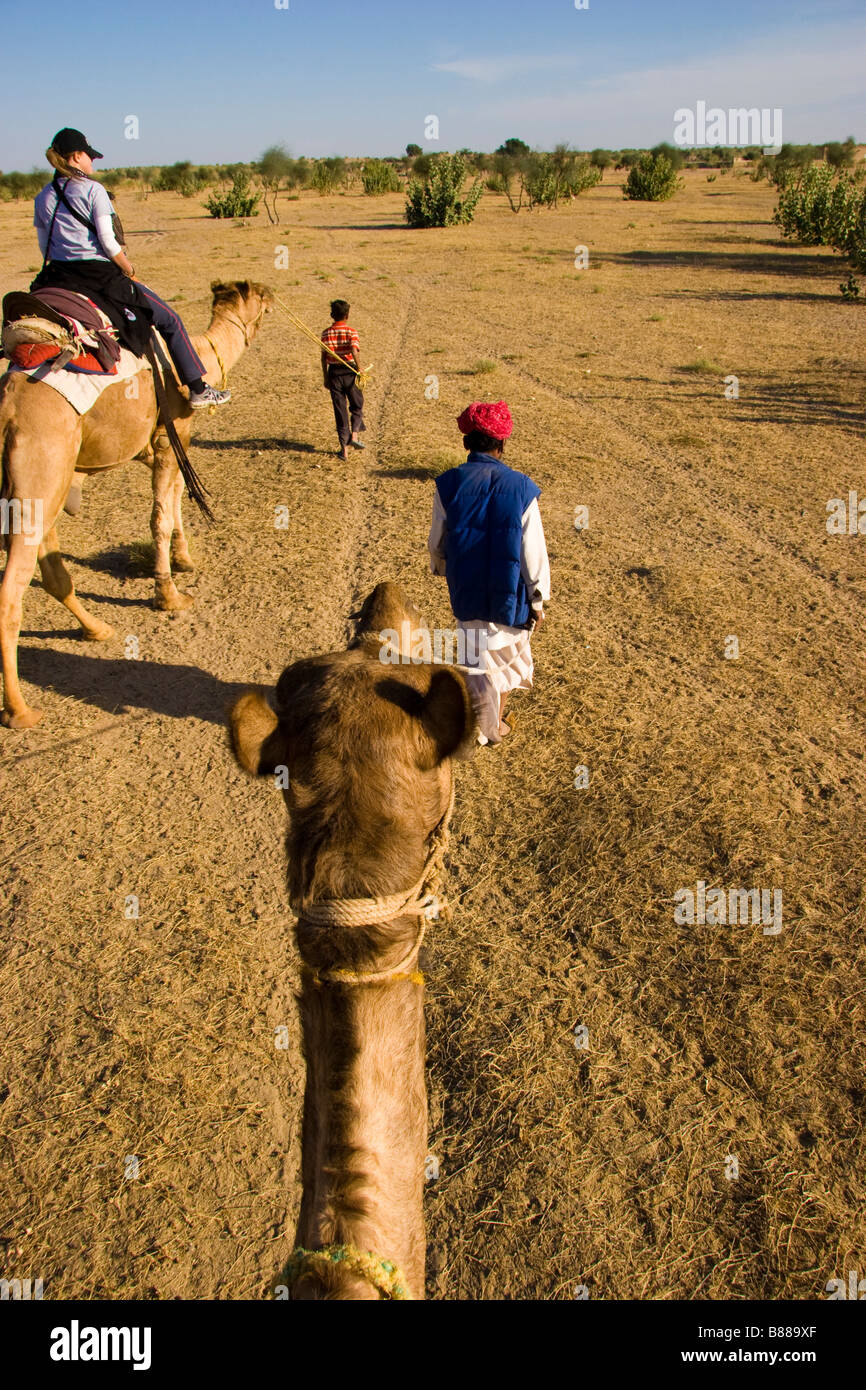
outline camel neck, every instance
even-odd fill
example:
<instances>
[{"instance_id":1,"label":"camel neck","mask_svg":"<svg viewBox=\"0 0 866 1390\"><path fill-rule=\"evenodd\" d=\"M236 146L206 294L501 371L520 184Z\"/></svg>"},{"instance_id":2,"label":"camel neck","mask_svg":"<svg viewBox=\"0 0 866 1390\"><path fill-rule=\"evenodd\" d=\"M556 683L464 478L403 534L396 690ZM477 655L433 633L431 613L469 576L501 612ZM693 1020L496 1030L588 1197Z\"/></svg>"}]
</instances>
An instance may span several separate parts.
<instances>
[{"instance_id":1,"label":"camel neck","mask_svg":"<svg viewBox=\"0 0 866 1390\"><path fill-rule=\"evenodd\" d=\"M206 333L205 340L210 339L218 351L227 372L241 356L247 344L247 330L238 318L236 322L220 312L213 317Z\"/></svg>"},{"instance_id":2,"label":"camel neck","mask_svg":"<svg viewBox=\"0 0 866 1390\"><path fill-rule=\"evenodd\" d=\"M310 1249L333 1243L352 1244L393 1261L404 1271L415 1299L423 1296L425 1240L421 1213L427 1134L427 1108L424 1063L423 989L410 979L377 986L342 987L308 981L304 984L301 1009L307 1076L303 1145L304 1191L296 1243Z\"/></svg>"}]
</instances>

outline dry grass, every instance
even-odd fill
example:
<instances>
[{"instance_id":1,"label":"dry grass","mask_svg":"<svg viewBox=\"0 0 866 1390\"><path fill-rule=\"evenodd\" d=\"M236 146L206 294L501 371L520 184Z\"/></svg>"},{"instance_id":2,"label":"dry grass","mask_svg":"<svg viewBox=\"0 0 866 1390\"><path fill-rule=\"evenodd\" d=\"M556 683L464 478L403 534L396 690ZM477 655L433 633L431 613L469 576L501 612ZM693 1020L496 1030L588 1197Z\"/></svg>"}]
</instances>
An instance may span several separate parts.
<instances>
[{"instance_id":1,"label":"dry grass","mask_svg":"<svg viewBox=\"0 0 866 1390\"><path fill-rule=\"evenodd\" d=\"M216 498L219 526L191 525L200 564L194 610L175 619L151 611L149 579L125 558L149 515L146 474L129 467L88 484L81 516L60 526L80 592L117 628L118 642L85 650L39 587L27 594L21 672L47 721L29 736L3 738L4 1084L1 1093L5 1275L45 1277L46 1297L245 1297L261 1295L289 1250L296 1211L302 1069L293 996L297 974L283 878L281 797L240 777L223 746L222 709L241 682L273 682L285 662L341 644L353 603L381 577L401 581L438 625L449 621L444 588L425 571L425 541L434 475L460 459L455 417L480 386L472 364L497 359L496 389L516 414L508 458L540 482L556 595L536 647L537 690L516 700L513 739L461 766L451 857L455 924L434 934L427 958L431 1140L442 1174L429 1188L430 1293L443 1298L568 1298L580 1282L597 1298L817 1298L829 1279L866 1266L863 1175L864 677L865 540L826 535L826 503L862 481L862 309L840 301L835 257L780 245L770 222L772 190L731 179L720 203L698 174L664 207L624 203L612 178L580 200L581 233L606 295L600 310L585 272L564 273L574 244L574 208L519 219L488 195L473 226L417 233L398 227L401 199L303 197L291 210L292 304L307 322L325 324L332 290L311 287L314 272L367 262L336 277L375 371L369 382L367 452L339 465L317 357L276 318L232 376L233 407L203 424L195 458ZM125 221L166 233L135 246L138 270L164 295L184 292L190 328L204 324L209 279L237 273L280 283L268 227L216 225L168 194L138 204L119 195ZM785 928L771 937L758 926L677 926L672 896L701 878L713 886L782 888ZM22 287L33 244L28 208L1 207L0 290ZM681 372L702 353L741 380L737 402L703 371ZM123 661L121 637L139 636L142 661ZM273 529L274 505L290 506L289 532ZM431 352L441 395L424 399ZM140 1179L123 1178L127 1154L140 1156ZM573 529L577 504L589 506L589 529ZM140 897L139 920L123 916L130 893ZM739 636L739 659L723 656L728 635ZM589 768L589 787L575 789L575 766Z\"/></svg>"}]
</instances>

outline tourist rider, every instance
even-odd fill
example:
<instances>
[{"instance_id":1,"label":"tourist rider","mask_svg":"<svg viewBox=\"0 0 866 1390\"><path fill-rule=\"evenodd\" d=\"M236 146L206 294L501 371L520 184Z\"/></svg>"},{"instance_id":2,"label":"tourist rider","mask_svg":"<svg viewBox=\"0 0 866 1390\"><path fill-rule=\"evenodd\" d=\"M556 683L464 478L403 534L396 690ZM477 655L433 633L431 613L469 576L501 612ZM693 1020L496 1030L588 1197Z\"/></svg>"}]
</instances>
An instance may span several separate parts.
<instances>
[{"instance_id":1,"label":"tourist rider","mask_svg":"<svg viewBox=\"0 0 866 1390\"><path fill-rule=\"evenodd\" d=\"M194 409L228 404L231 392L217 390L204 381L204 366L193 348L181 319L158 295L135 278L135 271L114 234L111 202L106 189L92 178L93 160L103 158L77 129L65 128L57 132L45 156L57 173L36 197L34 220L44 261L43 268L30 287L33 292L52 286L77 291L92 299L110 318L124 344L141 355L153 324L162 335L182 383L189 388L189 403Z\"/></svg>"}]
</instances>

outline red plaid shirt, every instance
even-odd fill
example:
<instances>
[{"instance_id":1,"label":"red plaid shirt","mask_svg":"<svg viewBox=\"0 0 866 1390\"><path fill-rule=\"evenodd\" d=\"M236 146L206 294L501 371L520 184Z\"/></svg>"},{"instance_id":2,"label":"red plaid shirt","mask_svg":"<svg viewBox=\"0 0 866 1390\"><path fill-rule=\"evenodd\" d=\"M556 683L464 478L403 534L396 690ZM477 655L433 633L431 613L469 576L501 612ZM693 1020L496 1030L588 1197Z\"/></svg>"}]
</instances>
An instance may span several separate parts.
<instances>
[{"instance_id":1,"label":"red plaid shirt","mask_svg":"<svg viewBox=\"0 0 866 1390\"><path fill-rule=\"evenodd\" d=\"M353 350L359 353L360 347L357 332L344 320L332 324L322 332L321 339L323 343L342 358L354 365L353 358ZM332 363L334 358L329 358Z\"/></svg>"}]
</instances>

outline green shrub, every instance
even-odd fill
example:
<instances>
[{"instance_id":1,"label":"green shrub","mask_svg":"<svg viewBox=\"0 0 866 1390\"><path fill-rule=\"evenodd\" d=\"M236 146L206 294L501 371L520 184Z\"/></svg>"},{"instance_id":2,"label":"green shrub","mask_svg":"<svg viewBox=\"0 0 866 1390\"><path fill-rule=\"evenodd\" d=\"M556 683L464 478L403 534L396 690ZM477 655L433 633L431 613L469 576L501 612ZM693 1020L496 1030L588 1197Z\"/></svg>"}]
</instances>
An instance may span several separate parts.
<instances>
[{"instance_id":1,"label":"green shrub","mask_svg":"<svg viewBox=\"0 0 866 1390\"><path fill-rule=\"evenodd\" d=\"M312 173L310 179L311 186L322 195L330 194L336 191L345 184L347 175L346 160L335 156L316 160L313 165Z\"/></svg>"},{"instance_id":2,"label":"green shrub","mask_svg":"<svg viewBox=\"0 0 866 1390\"><path fill-rule=\"evenodd\" d=\"M414 179L410 182L404 216L410 228L442 227L471 222L483 191L480 179L476 179L467 194L462 195L466 169L464 158L460 154L451 155L443 154L433 164L425 180Z\"/></svg>"},{"instance_id":3,"label":"green shrub","mask_svg":"<svg viewBox=\"0 0 866 1390\"><path fill-rule=\"evenodd\" d=\"M204 204L213 218L241 218L249 216L257 216L256 205L261 199L261 194L251 194L248 176L242 172L236 172L230 191L223 195L214 192Z\"/></svg>"},{"instance_id":4,"label":"green shrub","mask_svg":"<svg viewBox=\"0 0 866 1390\"><path fill-rule=\"evenodd\" d=\"M655 154L648 153L641 156L637 163L630 169L623 191L625 197L632 200L659 201L671 199L682 183L665 153Z\"/></svg>"},{"instance_id":5,"label":"green shrub","mask_svg":"<svg viewBox=\"0 0 866 1390\"><path fill-rule=\"evenodd\" d=\"M807 167L786 179L780 187L779 201L774 213L774 221L784 234L806 245L835 245L843 243L856 222L863 196L862 191L853 179L828 165Z\"/></svg>"},{"instance_id":6,"label":"green shrub","mask_svg":"<svg viewBox=\"0 0 866 1390\"><path fill-rule=\"evenodd\" d=\"M401 184L398 174L391 164L379 159L371 159L364 163L362 171L362 181L364 193L369 196L377 196L392 192L399 191Z\"/></svg>"},{"instance_id":7,"label":"green shrub","mask_svg":"<svg viewBox=\"0 0 866 1390\"><path fill-rule=\"evenodd\" d=\"M824 245L832 247L849 260L852 270L857 273L866 273L866 187L861 179L829 166L803 168L797 175L789 175L780 186L779 202L774 212L774 220L784 234L807 246ZM857 297L860 287L852 274L840 288L845 298L852 299Z\"/></svg>"}]
</instances>

